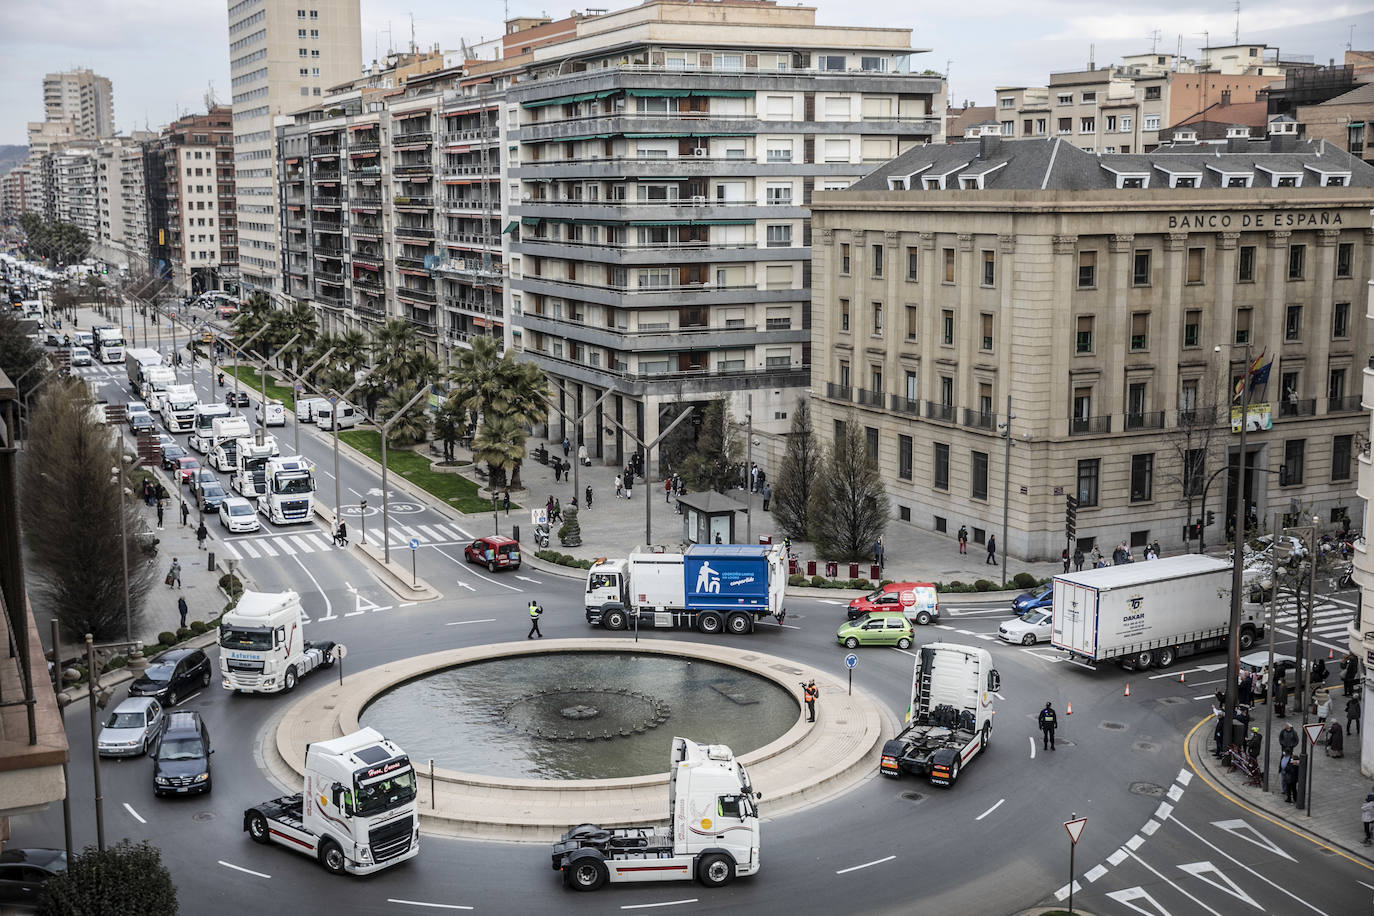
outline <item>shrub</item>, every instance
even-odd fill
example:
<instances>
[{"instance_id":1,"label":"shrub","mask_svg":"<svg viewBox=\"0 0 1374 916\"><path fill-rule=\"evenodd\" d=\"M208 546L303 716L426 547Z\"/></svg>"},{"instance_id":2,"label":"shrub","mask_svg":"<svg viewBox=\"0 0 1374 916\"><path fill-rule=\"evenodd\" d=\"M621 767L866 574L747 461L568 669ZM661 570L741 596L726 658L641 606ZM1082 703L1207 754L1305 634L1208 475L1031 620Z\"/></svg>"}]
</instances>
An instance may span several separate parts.
<instances>
[{"instance_id":1,"label":"shrub","mask_svg":"<svg viewBox=\"0 0 1374 916\"><path fill-rule=\"evenodd\" d=\"M190 623L190 628L193 634L200 635L207 631L210 627L203 621L197 620Z\"/></svg>"},{"instance_id":2,"label":"shrub","mask_svg":"<svg viewBox=\"0 0 1374 916\"><path fill-rule=\"evenodd\" d=\"M789 576L788 581L788 585L794 587L800 587L807 584L807 580L805 576L800 574L794 574Z\"/></svg>"},{"instance_id":3,"label":"shrub","mask_svg":"<svg viewBox=\"0 0 1374 916\"><path fill-rule=\"evenodd\" d=\"M159 849L145 842L134 845L126 839L102 851L89 846L71 860L66 871L50 878L44 885L44 899L39 912L43 914L98 913L139 913L148 916L173 916L178 913L176 890L168 871L161 861Z\"/></svg>"},{"instance_id":4,"label":"shrub","mask_svg":"<svg viewBox=\"0 0 1374 916\"><path fill-rule=\"evenodd\" d=\"M895 580L889 579L882 579L879 583L879 587L883 587L894 583Z\"/></svg>"},{"instance_id":5,"label":"shrub","mask_svg":"<svg viewBox=\"0 0 1374 916\"><path fill-rule=\"evenodd\" d=\"M979 592L984 592L992 590L996 587L994 583L985 579L978 579L974 584L974 589Z\"/></svg>"},{"instance_id":6,"label":"shrub","mask_svg":"<svg viewBox=\"0 0 1374 916\"><path fill-rule=\"evenodd\" d=\"M104 666L102 670L106 672L123 668L128 665L128 660L125 656L117 655L109 660Z\"/></svg>"},{"instance_id":7,"label":"shrub","mask_svg":"<svg viewBox=\"0 0 1374 916\"><path fill-rule=\"evenodd\" d=\"M820 575L816 575L811 578L810 583L812 587L826 587L828 584L828 580L824 577Z\"/></svg>"},{"instance_id":8,"label":"shrub","mask_svg":"<svg viewBox=\"0 0 1374 916\"><path fill-rule=\"evenodd\" d=\"M869 580L864 578L851 579L844 583L844 587L852 589L871 590L872 586Z\"/></svg>"},{"instance_id":9,"label":"shrub","mask_svg":"<svg viewBox=\"0 0 1374 916\"><path fill-rule=\"evenodd\" d=\"M176 638L178 642L187 640L194 635L193 631L188 627L180 627L176 632Z\"/></svg>"},{"instance_id":10,"label":"shrub","mask_svg":"<svg viewBox=\"0 0 1374 916\"><path fill-rule=\"evenodd\" d=\"M1030 573L1026 572L1019 572L1013 577L1013 581L1016 587L1023 590L1027 590L1035 587L1038 583L1037 577Z\"/></svg>"},{"instance_id":11,"label":"shrub","mask_svg":"<svg viewBox=\"0 0 1374 916\"><path fill-rule=\"evenodd\" d=\"M160 644L167 646L174 645L177 641L176 633L169 631L163 631L158 634L158 640Z\"/></svg>"}]
</instances>

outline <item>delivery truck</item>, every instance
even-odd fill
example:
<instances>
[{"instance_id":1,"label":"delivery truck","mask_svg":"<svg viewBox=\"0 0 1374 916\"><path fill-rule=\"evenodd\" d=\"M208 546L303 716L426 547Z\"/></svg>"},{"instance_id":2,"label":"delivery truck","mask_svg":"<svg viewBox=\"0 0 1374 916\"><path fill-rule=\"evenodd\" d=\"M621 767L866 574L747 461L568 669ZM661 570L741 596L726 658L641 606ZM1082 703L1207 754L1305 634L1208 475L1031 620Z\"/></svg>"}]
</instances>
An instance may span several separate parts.
<instances>
[{"instance_id":1,"label":"delivery truck","mask_svg":"<svg viewBox=\"0 0 1374 916\"><path fill-rule=\"evenodd\" d=\"M1230 561L1203 555L1190 554L1154 561L1126 564L1054 576L1050 644L1069 653L1069 660L1089 667L1112 660L1129 669L1168 668L1178 658L1227 645L1231 597L1232 569ZM1265 634L1259 606L1244 602L1238 642L1244 652Z\"/></svg>"},{"instance_id":2,"label":"delivery truck","mask_svg":"<svg viewBox=\"0 0 1374 916\"><path fill-rule=\"evenodd\" d=\"M983 648L937 642L922 647L914 663L908 723L898 735L883 745L879 773L897 779L905 772L927 778L934 785L951 786L958 780L962 768L989 748L995 710L994 700L1001 687L1000 673L992 667L991 654Z\"/></svg>"},{"instance_id":3,"label":"delivery truck","mask_svg":"<svg viewBox=\"0 0 1374 916\"><path fill-rule=\"evenodd\" d=\"M783 603L787 578L786 559L781 546L723 545L693 545L684 553L670 553L642 547L631 551L629 558L597 560L588 570L584 608L589 624L615 630L630 627L696 629L709 635L726 631L736 634L752 633L757 622L770 617L781 623L786 615Z\"/></svg>"},{"instance_id":4,"label":"delivery truck","mask_svg":"<svg viewBox=\"0 0 1374 916\"><path fill-rule=\"evenodd\" d=\"M150 348L126 348L124 358L130 390L139 397L145 397L143 388L149 370L162 366L162 357L158 351Z\"/></svg>"}]
</instances>

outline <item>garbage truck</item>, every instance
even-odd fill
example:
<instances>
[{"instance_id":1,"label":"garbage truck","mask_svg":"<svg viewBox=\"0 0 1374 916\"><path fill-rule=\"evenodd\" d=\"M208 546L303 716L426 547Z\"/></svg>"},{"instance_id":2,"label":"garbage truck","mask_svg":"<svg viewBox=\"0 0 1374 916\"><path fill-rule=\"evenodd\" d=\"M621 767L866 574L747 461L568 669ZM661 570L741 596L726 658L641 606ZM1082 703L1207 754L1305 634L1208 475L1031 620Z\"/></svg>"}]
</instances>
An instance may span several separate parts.
<instances>
[{"instance_id":1,"label":"garbage truck","mask_svg":"<svg viewBox=\"0 0 1374 916\"><path fill-rule=\"evenodd\" d=\"M597 560L588 570L585 595L585 614L589 624L617 631L628 627L696 629L709 635L726 631L737 635L754 631L757 622L771 617L781 624L785 617L784 596L787 578L786 556L780 545L692 545L682 554L641 547L633 549L627 558Z\"/></svg>"},{"instance_id":2,"label":"garbage truck","mask_svg":"<svg viewBox=\"0 0 1374 916\"><path fill-rule=\"evenodd\" d=\"M239 693L273 693L293 690L300 678L318 669L330 667L334 662L336 645L333 641L311 642L304 637L304 614L298 594L293 589L277 593L244 591L236 605L222 615L219 629L220 667L224 688Z\"/></svg>"},{"instance_id":3,"label":"garbage truck","mask_svg":"<svg viewBox=\"0 0 1374 916\"><path fill-rule=\"evenodd\" d=\"M758 802L762 796L754 791L746 771L727 746L702 744L677 736L672 743L669 774L667 823L613 828L584 824L571 828L552 848L552 869L561 873L564 884L580 891L593 891L609 883L696 879L710 888L726 885L737 876L755 875L760 865L760 831Z\"/></svg>"}]
</instances>

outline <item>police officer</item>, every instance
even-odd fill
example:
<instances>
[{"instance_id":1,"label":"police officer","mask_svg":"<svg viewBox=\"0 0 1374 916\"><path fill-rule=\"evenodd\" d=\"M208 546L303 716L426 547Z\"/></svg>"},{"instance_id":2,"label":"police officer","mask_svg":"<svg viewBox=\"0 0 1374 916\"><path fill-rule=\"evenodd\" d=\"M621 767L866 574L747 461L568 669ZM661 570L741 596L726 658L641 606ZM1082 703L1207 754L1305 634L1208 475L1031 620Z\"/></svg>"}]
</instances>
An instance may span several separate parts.
<instances>
[{"instance_id":1,"label":"police officer","mask_svg":"<svg viewBox=\"0 0 1374 916\"><path fill-rule=\"evenodd\" d=\"M542 633L539 628L539 620L543 612L542 608L536 600L531 598L528 609L531 621L531 627L526 639L531 639L537 636L542 639Z\"/></svg>"},{"instance_id":2,"label":"police officer","mask_svg":"<svg viewBox=\"0 0 1374 916\"><path fill-rule=\"evenodd\" d=\"M808 722L815 722L815 705L819 692L813 678L804 687L804 700L808 710Z\"/></svg>"},{"instance_id":3,"label":"police officer","mask_svg":"<svg viewBox=\"0 0 1374 916\"><path fill-rule=\"evenodd\" d=\"M1057 727L1057 714L1048 700L1038 715L1038 723L1041 730L1045 749L1050 750L1055 750L1055 731Z\"/></svg>"}]
</instances>

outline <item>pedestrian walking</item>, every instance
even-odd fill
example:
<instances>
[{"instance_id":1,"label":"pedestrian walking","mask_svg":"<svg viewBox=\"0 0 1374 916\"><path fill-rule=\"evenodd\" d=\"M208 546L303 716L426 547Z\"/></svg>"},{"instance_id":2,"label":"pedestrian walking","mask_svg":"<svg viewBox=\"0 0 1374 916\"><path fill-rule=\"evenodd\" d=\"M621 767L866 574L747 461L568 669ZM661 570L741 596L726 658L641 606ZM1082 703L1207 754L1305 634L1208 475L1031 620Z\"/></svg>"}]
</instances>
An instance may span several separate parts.
<instances>
[{"instance_id":1,"label":"pedestrian walking","mask_svg":"<svg viewBox=\"0 0 1374 916\"><path fill-rule=\"evenodd\" d=\"M183 498L180 505L181 523L182 528L188 524L189 507L185 499Z\"/></svg>"},{"instance_id":2,"label":"pedestrian walking","mask_svg":"<svg viewBox=\"0 0 1374 916\"><path fill-rule=\"evenodd\" d=\"M1062 571L1066 574L1069 570L1071 561L1069 552L1067 546L1061 550Z\"/></svg>"},{"instance_id":3,"label":"pedestrian walking","mask_svg":"<svg viewBox=\"0 0 1374 916\"><path fill-rule=\"evenodd\" d=\"M592 488L589 484L584 490L585 504L587 510L590 511L593 505L593 492Z\"/></svg>"},{"instance_id":4,"label":"pedestrian walking","mask_svg":"<svg viewBox=\"0 0 1374 916\"><path fill-rule=\"evenodd\" d=\"M188 605L184 596L178 597L178 609L180 617L180 628L187 628Z\"/></svg>"},{"instance_id":5,"label":"pedestrian walking","mask_svg":"<svg viewBox=\"0 0 1374 916\"><path fill-rule=\"evenodd\" d=\"M961 525L957 535L959 549L959 553L962 555L967 555L968 533L967 527Z\"/></svg>"},{"instance_id":6,"label":"pedestrian walking","mask_svg":"<svg viewBox=\"0 0 1374 916\"><path fill-rule=\"evenodd\" d=\"M171 566L165 580L166 583L169 588L182 588L181 575L181 566L178 558L173 558Z\"/></svg>"},{"instance_id":7,"label":"pedestrian walking","mask_svg":"<svg viewBox=\"0 0 1374 916\"><path fill-rule=\"evenodd\" d=\"M1156 540L1152 543L1151 548L1155 559L1159 559L1161 555L1161 549L1159 541Z\"/></svg>"},{"instance_id":8,"label":"pedestrian walking","mask_svg":"<svg viewBox=\"0 0 1374 916\"><path fill-rule=\"evenodd\" d=\"M535 600L531 598L528 609L531 623L530 631L527 635L527 639L531 639L537 637L542 638L542 633L539 628L539 620L543 613L542 606Z\"/></svg>"},{"instance_id":9,"label":"pedestrian walking","mask_svg":"<svg viewBox=\"0 0 1374 916\"><path fill-rule=\"evenodd\" d=\"M617 474L614 481L615 489L615 498L622 498L623 494L624 484L622 475Z\"/></svg>"},{"instance_id":10,"label":"pedestrian walking","mask_svg":"<svg viewBox=\"0 0 1374 916\"><path fill-rule=\"evenodd\" d=\"M156 526L160 531L163 527L164 523L164 501L159 498L156 502Z\"/></svg>"},{"instance_id":11,"label":"pedestrian walking","mask_svg":"<svg viewBox=\"0 0 1374 916\"><path fill-rule=\"evenodd\" d=\"M336 546L348 547L346 524L342 519L337 526L334 535L334 542Z\"/></svg>"},{"instance_id":12,"label":"pedestrian walking","mask_svg":"<svg viewBox=\"0 0 1374 916\"><path fill-rule=\"evenodd\" d=\"M208 531L202 518L196 530L196 535L198 543L198 549L205 550L205 541L208 536Z\"/></svg>"},{"instance_id":13,"label":"pedestrian walking","mask_svg":"<svg viewBox=\"0 0 1374 916\"><path fill-rule=\"evenodd\" d=\"M875 543L873 549L873 563L881 568L884 562L885 552L883 538L880 534Z\"/></svg>"},{"instance_id":14,"label":"pedestrian walking","mask_svg":"<svg viewBox=\"0 0 1374 916\"><path fill-rule=\"evenodd\" d=\"M1293 727L1292 723L1286 723L1284 729L1280 731L1278 739L1282 754L1289 757L1293 756L1299 743L1299 734Z\"/></svg>"},{"instance_id":15,"label":"pedestrian walking","mask_svg":"<svg viewBox=\"0 0 1374 916\"><path fill-rule=\"evenodd\" d=\"M546 511L546 517L551 523L553 519L554 503L554 497L550 494L546 501L545 509Z\"/></svg>"},{"instance_id":16,"label":"pedestrian walking","mask_svg":"<svg viewBox=\"0 0 1374 916\"><path fill-rule=\"evenodd\" d=\"M1287 765L1282 771L1282 783L1285 794L1285 803L1296 803L1296 794L1299 781L1300 766L1296 758L1290 758Z\"/></svg>"},{"instance_id":17,"label":"pedestrian walking","mask_svg":"<svg viewBox=\"0 0 1374 916\"><path fill-rule=\"evenodd\" d=\"M1274 702L1274 712L1277 717L1282 718L1286 717L1286 708L1289 691L1286 681L1280 672L1274 675L1274 683L1272 691Z\"/></svg>"},{"instance_id":18,"label":"pedestrian walking","mask_svg":"<svg viewBox=\"0 0 1374 916\"><path fill-rule=\"evenodd\" d=\"M632 498L632 494L634 475L632 471L627 471L624 480L624 486L625 498L628 500Z\"/></svg>"},{"instance_id":19,"label":"pedestrian walking","mask_svg":"<svg viewBox=\"0 0 1374 916\"><path fill-rule=\"evenodd\" d=\"M996 557L996 540L995 535L991 535L987 542L987 557L984 564L998 565Z\"/></svg>"},{"instance_id":20,"label":"pedestrian walking","mask_svg":"<svg viewBox=\"0 0 1374 916\"><path fill-rule=\"evenodd\" d=\"M1318 685L1324 685L1329 676L1324 659L1318 658L1312 663L1311 670L1311 683Z\"/></svg>"},{"instance_id":21,"label":"pedestrian walking","mask_svg":"<svg viewBox=\"0 0 1374 916\"><path fill-rule=\"evenodd\" d=\"M1242 705L1250 705L1253 699L1252 692L1252 684L1248 672L1241 672L1237 679L1238 693L1238 702Z\"/></svg>"},{"instance_id":22,"label":"pedestrian walking","mask_svg":"<svg viewBox=\"0 0 1374 916\"><path fill-rule=\"evenodd\" d=\"M569 437L565 435L562 441L562 449L565 459L569 456L571 445Z\"/></svg>"},{"instance_id":23,"label":"pedestrian walking","mask_svg":"<svg viewBox=\"0 0 1374 916\"><path fill-rule=\"evenodd\" d=\"M163 484L160 482L156 484L155 491L155 498L160 501L166 501L169 497L169 493Z\"/></svg>"},{"instance_id":24,"label":"pedestrian walking","mask_svg":"<svg viewBox=\"0 0 1374 916\"><path fill-rule=\"evenodd\" d=\"M1353 653L1347 655L1344 661L1342 673L1342 678L1344 689L1344 694L1348 696L1352 695L1358 675L1358 661Z\"/></svg>"},{"instance_id":25,"label":"pedestrian walking","mask_svg":"<svg viewBox=\"0 0 1374 916\"><path fill-rule=\"evenodd\" d=\"M591 463L585 444L578 445L578 460L581 466L587 467L591 465Z\"/></svg>"},{"instance_id":26,"label":"pedestrian walking","mask_svg":"<svg viewBox=\"0 0 1374 916\"><path fill-rule=\"evenodd\" d=\"M553 458L552 465L556 482L561 482L561 459Z\"/></svg>"},{"instance_id":27,"label":"pedestrian walking","mask_svg":"<svg viewBox=\"0 0 1374 916\"><path fill-rule=\"evenodd\" d=\"M1345 730L1347 734L1352 734L1351 730L1353 725L1353 733L1360 734L1361 704L1360 698L1357 694L1348 698L1345 706L1346 714L1346 721Z\"/></svg>"},{"instance_id":28,"label":"pedestrian walking","mask_svg":"<svg viewBox=\"0 0 1374 916\"><path fill-rule=\"evenodd\" d=\"M815 722L815 705L819 692L813 678L804 687L803 693L808 712L808 722Z\"/></svg>"},{"instance_id":29,"label":"pedestrian walking","mask_svg":"<svg viewBox=\"0 0 1374 916\"><path fill-rule=\"evenodd\" d=\"M149 479L145 478L142 484L142 496L146 506L151 506L153 503L154 490Z\"/></svg>"},{"instance_id":30,"label":"pedestrian walking","mask_svg":"<svg viewBox=\"0 0 1374 916\"><path fill-rule=\"evenodd\" d=\"M763 511L767 512L770 511L770 504L772 491L770 483L765 482L762 488L763 503L762 507Z\"/></svg>"},{"instance_id":31,"label":"pedestrian walking","mask_svg":"<svg viewBox=\"0 0 1374 916\"><path fill-rule=\"evenodd\" d=\"M1364 834L1362 842L1366 846L1374 844L1374 793L1369 793L1361 806L1361 817Z\"/></svg>"},{"instance_id":32,"label":"pedestrian walking","mask_svg":"<svg viewBox=\"0 0 1374 916\"><path fill-rule=\"evenodd\" d=\"M503 491L502 504L505 512L509 517L511 503L509 490L507 489Z\"/></svg>"},{"instance_id":33,"label":"pedestrian walking","mask_svg":"<svg viewBox=\"0 0 1374 916\"><path fill-rule=\"evenodd\" d=\"M1042 735L1044 750L1055 750L1055 732L1057 728L1057 715L1051 702L1047 700L1045 706L1039 713L1037 719Z\"/></svg>"},{"instance_id":34,"label":"pedestrian walking","mask_svg":"<svg viewBox=\"0 0 1374 916\"><path fill-rule=\"evenodd\" d=\"M558 522L562 521L561 501L555 497L551 517L551 522Z\"/></svg>"},{"instance_id":35,"label":"pedestrian walking","mask_svg":"<svg viewBox=\"0 0 1374 916\"><path fill-rule=\"evenodd\" d=\"M664 481L665 503L671 503L672 487L672 477L668 477Z\"/></svg>"},{"instance_id":36,"label":"pedestrian walking","mask_svg":"<svg viewBox=\"0 0 1374 916\"><path fill-rule=\"evenodd\" d=\"M1320 690L1315 697L1316 715L1319 723L1325 723L1330 713L1330 695L1328 690Z\"/></svg>"},{"instance_id":37,"label":"pedestrian walking","mask_svg":"<svg viewBox=\"0 0 1374 916\"><path fill-rule=\"evenodd\" d=\"M1326 756L1339 758L1344 756L1343 751L1343 744L1345 732L1338 722L1331 722L1327 729L1327 739Z\"/></svg>"},{"instance_id":38,"label":"pedestrian walking","mask_svg":"<svg viewBox=\"0 0 1374 916\"><path fill-rule=\"evenodd\" d=\"M1076 546L1073 556L1073 560L1076 572L1081 572L1085 559L1084 553L1081 547Z\"/></svg>"}]
</instances>

